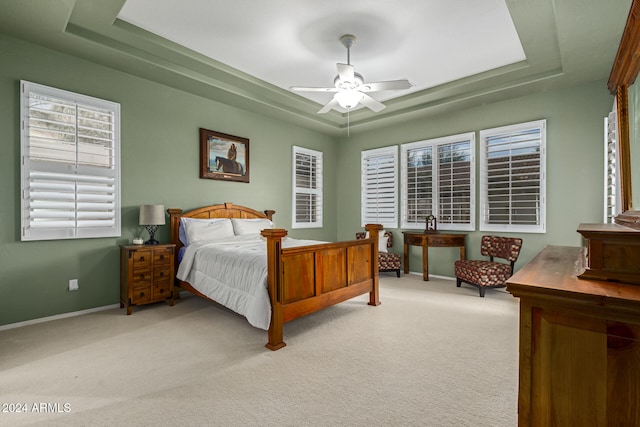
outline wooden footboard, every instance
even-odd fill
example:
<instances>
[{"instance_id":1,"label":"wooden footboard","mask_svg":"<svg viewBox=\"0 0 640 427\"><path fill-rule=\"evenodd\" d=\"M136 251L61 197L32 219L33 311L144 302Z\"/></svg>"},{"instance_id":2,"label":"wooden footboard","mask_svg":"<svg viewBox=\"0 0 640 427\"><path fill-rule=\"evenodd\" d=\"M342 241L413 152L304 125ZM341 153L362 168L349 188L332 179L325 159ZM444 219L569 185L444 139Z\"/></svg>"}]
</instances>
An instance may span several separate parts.
<instances>
[{"instance_id":1,"label":"wooden footboard","mask_svg":"<svg viewBox=\"0 0 640 427\"><path fill-rule=\"evenodd\" d=\"M291 320L314 312L365 293L369 292L369 305L379 306L378 241L378 233L383 227L377 224L370 224L365 227L370 233L370 239L339 242L292 248L282 248L282 238L288 234L284 229L263 229L262 234L267 240L268 286L272 309L272 314L266 347L272 350L276 350L285 346L283 339L283 324Z\"/></svg>"}]
</instances>

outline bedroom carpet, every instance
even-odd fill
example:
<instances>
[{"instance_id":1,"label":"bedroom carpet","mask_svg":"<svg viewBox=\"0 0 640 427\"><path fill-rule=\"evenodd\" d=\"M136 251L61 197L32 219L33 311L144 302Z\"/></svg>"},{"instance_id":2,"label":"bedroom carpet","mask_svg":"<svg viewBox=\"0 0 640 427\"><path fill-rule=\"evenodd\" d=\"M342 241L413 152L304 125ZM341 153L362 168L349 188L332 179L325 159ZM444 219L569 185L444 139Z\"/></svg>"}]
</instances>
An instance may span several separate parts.
<instances>
[{"instance_id":1,"label":"bedroom carpet","mask_svg":"<svg viewBox=\"0 0 640 427\"><path fill-rule=\"evenodd\" d=\"M400 278L384 273L380 279L382 305L371 308L365 295L284 325L286 347L274 353L264 348L266 332L251 327L244 319L216 305L192 296L185 296L172 307L162 303L135 308L132 316L124 316L124 309L113 309L0 331L0 425L85 426L182 426L461 426L517 426L518 340L518 300L503 290L488 290L485 298L479 298L476 287L455 287L455 281L439 279L423 282L420 276L406 275Z\"/></svg>"}]
</instances>

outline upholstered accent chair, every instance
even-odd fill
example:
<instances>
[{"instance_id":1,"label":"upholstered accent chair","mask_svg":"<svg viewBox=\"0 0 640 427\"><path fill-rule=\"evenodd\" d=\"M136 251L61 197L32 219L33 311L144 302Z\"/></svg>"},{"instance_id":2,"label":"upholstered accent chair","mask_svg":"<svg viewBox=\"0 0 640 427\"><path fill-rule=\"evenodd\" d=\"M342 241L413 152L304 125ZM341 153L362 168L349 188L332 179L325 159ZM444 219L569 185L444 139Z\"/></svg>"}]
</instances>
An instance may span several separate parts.
<instances>
[{"instance_id":1,"label":"upholstered accent chair","mask_svg":"<svg viewBox=\"0 0 640 427\"><path fill-rule=\"evenodd\" d=\"M392 271L396 273L397 277L400 277L401 263L401 255L389 252L387 250L393 246L393 236L391 232L387 231L380 236L381 238L379 244L378 256L379 272L387 272ZM366 239L366 232L356 232L356 239ZM382 248L380 242L384 242L386 239L386 243Z\"/></svg>"},{"instance_id":2,"label":"upholstered accent chair","mask_svg":"<svg viewBox=\"0 0 640 427\"><path fill-rule=\"evenodd\" d=\"M519 255L523 242L521 238L511 238L482 235L481 248L481 252L482 256L489 257L489 260L459 260L455 262L456 286L460 287L462 282L477 286L479 290L480 297L484 297L486 288L490 287L494 288L506 286L506 281L513 275L515 263ZM494 258L500 258L509 262L510 264L494 261Z\"/></svg>"}]
</instances>

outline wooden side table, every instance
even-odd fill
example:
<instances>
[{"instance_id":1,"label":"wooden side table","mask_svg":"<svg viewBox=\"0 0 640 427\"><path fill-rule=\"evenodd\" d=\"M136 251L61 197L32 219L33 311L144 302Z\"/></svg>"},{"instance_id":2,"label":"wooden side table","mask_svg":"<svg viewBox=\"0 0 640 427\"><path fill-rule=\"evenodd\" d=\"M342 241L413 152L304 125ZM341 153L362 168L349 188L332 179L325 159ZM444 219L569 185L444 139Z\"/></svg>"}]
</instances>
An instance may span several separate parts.
<instances>
[{"instance_id":1,"label":"wooden side table","mask_svg":"<svg viewBox=\"0 0 640 427\"><path fill-rule=\"evenodd\" d=\"M435 233L413 232L403 232L404 238L404 273L409 274L409 246L422 246L423 278L424 282L429 280L428 261L428 247L460 247L460 259L465 259L465 242L467 234L456 234L436 232Z\"/></svg>"},{"instance_id":2,"label":"wooden side table","mask_svg":"<svg viewBox=\"0 0 640 427\"><path fill-rule=\"evenodd\" d=\"M175 274L174 265L175 244L160 244L158 245L127 245L121 246L120 283L120 308L127 307L127 315L132 314L133 306L168 300L172 307L174 303L174 278Z\"/></svg>"}]
</instances>

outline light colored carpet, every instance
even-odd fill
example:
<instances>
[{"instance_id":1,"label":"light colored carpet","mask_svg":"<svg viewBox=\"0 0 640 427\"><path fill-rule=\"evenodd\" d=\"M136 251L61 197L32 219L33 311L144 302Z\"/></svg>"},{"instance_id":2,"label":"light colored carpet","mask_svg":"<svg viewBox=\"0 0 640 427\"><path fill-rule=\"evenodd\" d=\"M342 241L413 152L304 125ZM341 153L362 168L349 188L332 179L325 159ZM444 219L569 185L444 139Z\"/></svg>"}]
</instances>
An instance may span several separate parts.
<instances>
[{"instance_id":1,"label":"light colored carpet","mask_svg":"<svg viewBox=\"0 0 640 427\"><path fill-rule=\"evenodd\" d=\"M163 303L136 308L132 316L126 316L123 309L113 309L0 332L0 409L8 410L7 404L27 404L27 413L0 413L0 425L95 426L131 425L288 426L513 426L517 425L518 339L518 300L503 290L488 290L485 298L479 298L476 287L456 288L454 281L435 279L424 283L419 276L381 275L381 306L366 306L367 296L362 296L284 325L286 347L273 353L265 348L266 332L253 328L242 318L216 305L192 296L183 297L173 308Z\"/></svg>"}]
</instances>

